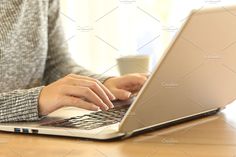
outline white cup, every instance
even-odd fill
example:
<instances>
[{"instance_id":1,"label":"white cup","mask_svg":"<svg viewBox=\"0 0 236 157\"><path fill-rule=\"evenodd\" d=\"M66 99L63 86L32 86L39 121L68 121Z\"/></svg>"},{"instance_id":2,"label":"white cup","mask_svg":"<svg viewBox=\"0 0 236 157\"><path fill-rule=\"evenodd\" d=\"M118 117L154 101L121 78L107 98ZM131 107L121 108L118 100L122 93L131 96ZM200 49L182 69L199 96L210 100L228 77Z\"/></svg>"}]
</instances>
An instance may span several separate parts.
<instances>
[{"instance_id":1,"label":"white cup","mask_svg":"<svg viewBox=\"0 0 236 157\"><path fill-rule=\"evenodd\" d=\"M120 74L121 75L123 75L131 73L149 73L149 71L150 57L147 55L129 55L131 56L126 56L118 58L117 61Z\"/></svg>"}]
</instances>

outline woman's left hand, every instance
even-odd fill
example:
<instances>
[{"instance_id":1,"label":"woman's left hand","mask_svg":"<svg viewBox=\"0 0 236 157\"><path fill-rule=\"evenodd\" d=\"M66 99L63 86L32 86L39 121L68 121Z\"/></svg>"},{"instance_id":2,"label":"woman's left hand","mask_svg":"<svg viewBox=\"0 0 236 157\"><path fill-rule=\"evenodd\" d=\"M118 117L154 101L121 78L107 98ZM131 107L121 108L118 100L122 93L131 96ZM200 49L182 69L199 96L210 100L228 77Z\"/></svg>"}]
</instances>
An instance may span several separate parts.
<instances>
[{"instance_id":1,"label":"woman's left hand","mask_svg":"<svg viewBox=\"0 0 236 157\"><path fill-rule=\"evenodd\" d=\"M132 74L129 74L118 77L113 77L108 79L103 83L111 92L116 98L116 99L123 100L127 100L131 95L132 94L137 93L141 88L147 79L147 75L145 74L136 73Z\"/></svg>"}]
</instances>

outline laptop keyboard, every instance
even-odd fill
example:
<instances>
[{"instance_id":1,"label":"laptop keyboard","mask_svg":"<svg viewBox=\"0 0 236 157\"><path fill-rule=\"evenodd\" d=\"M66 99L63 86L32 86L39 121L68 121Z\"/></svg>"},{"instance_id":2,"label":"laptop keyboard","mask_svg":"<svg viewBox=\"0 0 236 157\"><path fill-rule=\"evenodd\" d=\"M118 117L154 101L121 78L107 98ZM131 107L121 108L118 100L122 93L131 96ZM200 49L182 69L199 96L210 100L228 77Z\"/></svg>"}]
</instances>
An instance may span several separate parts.
<instances>
[{"instance_id":1,"label":"laptop keyboard","mask_svg":"<svg viewBox=\"0 0 236 157\"><path fill-rule=\"evenodd\" d=\"M86 114L82 116L77 116L65 119L53 121L46 123L41 124L41 125L46 126L63 127L76 128L84 130L89 130L105 126L117 123L121 121L129 107L129 105L122 105L124 106L119 106L112 109L106 110L108 111L103 111L93 112L89 114Z\"/></svg>"}]
</instances>

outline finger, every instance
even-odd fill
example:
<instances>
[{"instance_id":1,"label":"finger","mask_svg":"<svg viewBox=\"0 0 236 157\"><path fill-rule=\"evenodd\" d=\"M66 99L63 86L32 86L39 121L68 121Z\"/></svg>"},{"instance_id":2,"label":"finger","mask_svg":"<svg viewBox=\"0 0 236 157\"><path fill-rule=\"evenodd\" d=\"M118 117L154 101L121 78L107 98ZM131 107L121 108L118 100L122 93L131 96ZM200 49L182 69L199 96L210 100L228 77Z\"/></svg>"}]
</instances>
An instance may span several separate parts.
<instances>
[{"instance_id":1,"label":"finger","mask_svg":"<svg viewBox=\"0 0 236 157\"><path fill-rule=\"evenodd\" d=\"M125 89L133 93L140 91L140 89L143 87L140 85L135 85L128 87Z\"/></svg>"},{"instance_id":2,"label":"finger","mask_svg":"<svg viewBox=\"0 0 236 157\"><path fill-rule=\"evenodd\" d=\"M95 82L102 88L109 98L111 100L115 100L116 99L114 95L110 92L110 90L99 81L95 79L89 77L83 76L82 77L89 79L91 81Z\"/></svg>"},{"instance_id":3,"label":"finger","mask_svg":"<svg viewBox=\"0 0 236 157\"><path fill-rule=\"evenodd\" d=\"M96 105L100 107L102 111L103 110L108 110L109 108L102 100L99 96L95 94L92 90L86 87L72 86L66 86L64 91L67 96L72 96L82 98L84 98L90 102L91 102Z\"/></svg>"},{"instance_id":4,"label":"finger","mask_svg":"<svg viewBox=\"0 0 236 157\"><path fill-rule=\"evenodd\" d=\"M117 99L121 100L125 100L129 99L132 93L128 91L121 89L119 89L115 88L117 89L112 89L112 91L116 96Z\"/></svg>"},{"instance_id":5,"label":"finger","mask_svg":"<svg viewBox=\"0 0 236 157\"><path fill-rule=\"evenodd\" d=\"M131 91L131 90L141 88L145 82L147 78L142 76L130 75L131 76L127 76L122 80L125 80L121 82L118 86L119 89L125 89Z\"/></svg>"},{"instance_id":6,"label":"finger","mask_svg":"<svg viewBox=\"0 0 236 157\"><path fill-rule=\"evenodd\" d=\"M96 83L92 81L83 79L79 79L71 78L70 83L71 84L79 86L87 87L91 89L101 98L103 102L109 106L109 108L113 108L114 106L103 89Z\"/></svg>"},{"instance_id":7,"label":"finger","mask_svg":"<svg viewBox=\"0 0 236 157\"><path fill-rule=\"evenodd\" d=\"M66 96L64 100L65 100L64 102L65 106L71 106L85 109L94 111L98 111L99 109L99 107L92 103L87 102L79 98L71 96Z\"/></svg>"},{"instance_id":8,"label":"finger","mask_svg":"<svg viewBox=\"0 0 236 157\"><path fill-rule=\"evenodd\" d=\"M111 92L108 88L99 81L98 82L98 83L102 88L108 96L110 100L115 100L116 98Z\"/></svg>"},{"instance_id":9,"label":"finger","mask_svg":"<svg viewBox=\"0 0 236 157\"><path fill-rule=\"evenodd\" d=\"M147 77L142 75L134 75L130 77L130 81L134 83L132 84L143 85L147 79Z\"/></svg>"},{"instance_id":10,"label":"finger","mask_svg":"<svg viewBox=\"0 0 236 157\"><path fill-rule=\"evenodd\" d=\"M116 99L114 95L108 90L110 89L108 89L99 81L93 78L85 76L78 75L74 74L70 74L69 76L77 79L85 79L95 82L102 88L109 98L111 100L115 100Z\"/></svg>"}]
</instances>

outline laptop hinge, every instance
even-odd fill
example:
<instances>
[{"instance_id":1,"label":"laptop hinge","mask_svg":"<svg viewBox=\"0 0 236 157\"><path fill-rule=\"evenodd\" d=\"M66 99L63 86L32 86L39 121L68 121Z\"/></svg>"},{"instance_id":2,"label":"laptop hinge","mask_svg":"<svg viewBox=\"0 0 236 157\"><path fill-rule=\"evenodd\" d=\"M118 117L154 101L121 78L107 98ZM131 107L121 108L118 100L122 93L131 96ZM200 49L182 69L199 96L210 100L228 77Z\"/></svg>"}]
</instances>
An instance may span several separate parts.
<instances>
[{"instance_id":1,"label":"laptop hinge","mask_svg":"<svg viewBox=\"0 0 236 157\"><path fill-rule=\"evenodd\" d=\"M123 137L123 138L127 138L131 136L134 132L133 131L131 132L126 132L124 136Z\"/></svg>"}]
</instances>

